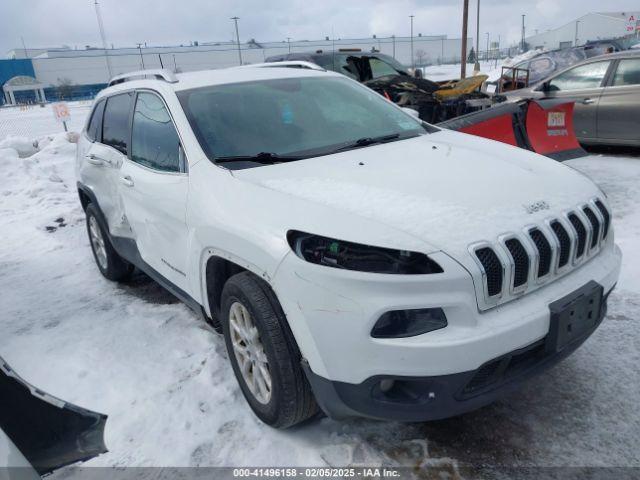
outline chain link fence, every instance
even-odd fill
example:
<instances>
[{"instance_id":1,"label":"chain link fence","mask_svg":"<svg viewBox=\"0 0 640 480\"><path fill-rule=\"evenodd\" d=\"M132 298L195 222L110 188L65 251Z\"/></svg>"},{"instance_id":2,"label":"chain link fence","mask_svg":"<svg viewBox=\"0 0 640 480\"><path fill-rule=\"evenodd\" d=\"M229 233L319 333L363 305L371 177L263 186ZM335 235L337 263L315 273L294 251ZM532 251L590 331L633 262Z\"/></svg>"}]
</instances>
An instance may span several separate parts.
<instances>
[{"instance_id":1,"label":"chain link fence","mask_svg":"<svg viewBox=\"0 0 640 480\"><path fill-rule=\"evenodd\" d=\"M51 104L34 104L0 108L0 141L9 136L15 136L26 137L30 139L36 139L43 136L64 132L64 125L55 119L52 109ZM67 123L68 131L81 131L92 104L91 100L74 102L68 102L70 114L70 119Z\"/></svg>"}]
</instances>

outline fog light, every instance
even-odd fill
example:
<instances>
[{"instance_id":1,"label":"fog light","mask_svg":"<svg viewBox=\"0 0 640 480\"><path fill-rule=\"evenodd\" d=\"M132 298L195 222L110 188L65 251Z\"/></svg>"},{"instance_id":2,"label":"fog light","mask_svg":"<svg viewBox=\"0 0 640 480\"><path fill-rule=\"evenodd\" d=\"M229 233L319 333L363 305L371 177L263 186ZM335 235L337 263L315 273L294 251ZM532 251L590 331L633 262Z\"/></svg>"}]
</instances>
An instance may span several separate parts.
<instances>
[{"instance_id":1,"label":"fog light","mask_svg":"<svg viewBox=\"0 0 640 480\"><path fill-rule=\"evenodd\" d=\"M387 312L381 316L374 326L371 332L371 336L375 338L398 338L409 337L418 335L443 328L447 326L447 320L442 308L429 308L428 309L400 310Z\"/></svg>"},{"instance_id":2,"label":"fog light","mask_svg":"<svg viewBox=\"0 0 640 480\"><path fill-rule=\"evenodd\" d=\"M394 380L392 379L384 379L380 381L379 387L381 392L388 392L394 385Z\"/></svg>"}]
</instances>

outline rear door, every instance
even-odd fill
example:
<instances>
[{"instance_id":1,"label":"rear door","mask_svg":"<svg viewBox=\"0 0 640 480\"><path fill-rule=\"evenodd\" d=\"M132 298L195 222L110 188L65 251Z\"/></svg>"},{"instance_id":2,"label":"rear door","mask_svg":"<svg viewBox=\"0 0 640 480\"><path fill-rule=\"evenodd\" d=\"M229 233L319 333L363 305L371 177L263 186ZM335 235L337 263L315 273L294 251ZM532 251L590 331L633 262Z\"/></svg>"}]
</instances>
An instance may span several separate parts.
<instances>
[{"instance_id":1,"label":"rear door","mask_svg":"<svg viewBox=\"0 0 640 480\"><path fill-rule=\"evenodd\" d=\"M547 82L547 97L564 99L575 102L574 117L574 129L577 137L581 139L592 139L597 137L597 108L611 61L598 61L576 66L557 75Z\"/></svg>"},{"instance_id":2,"label":"rear door","mask_svg":"<svg viewBox=\"0 0 640 480\"><path fill-rule=\"evenodd\" d=\"M107 221L110 233L114 236L129 236L129 231L122 210L122 203L119 197L119 171L128 152L129 142L129 120L133 93L123 93L108 97L97 105L87 130L87 136L93 136L93 142L83 149L82 171L81 176L83 183L92 190Z\"/></svg>"},{"instance_id":3,"label":"rear door","mask_svg":"<svg viewBox=\"0 0 640 480\"><path fill-rule=\"evenodd\" d=\"M186 206L189 182L186 163L179 136L165 102L157 93L145 90L137 92L132 119L130 152L121 169L119 183L125 212L142 259L164 277L183 290L187 290L186 273L188 234L186 223Z\"/></svg>"},{"instance_id":4,"label":"rear door","mask_svg":"<svg viewBox=\"0 0 640 480\"><path fill-rule=\"evenodd\" d=\"M600 99L597 116L597 131L599 140L609 140L615 143L632 144L636 145L640 144L640 57L620 59L615 66Z\"/></svg>"}]
</instances>

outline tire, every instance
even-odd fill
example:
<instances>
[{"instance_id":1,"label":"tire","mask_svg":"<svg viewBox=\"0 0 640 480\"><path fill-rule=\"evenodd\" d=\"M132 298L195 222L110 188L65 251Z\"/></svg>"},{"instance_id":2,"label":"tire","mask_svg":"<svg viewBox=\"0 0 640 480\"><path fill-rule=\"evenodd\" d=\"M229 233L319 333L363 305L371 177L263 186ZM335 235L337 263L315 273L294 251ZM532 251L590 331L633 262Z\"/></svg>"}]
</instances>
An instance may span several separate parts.
<instances>
[{"instance_id":1,"label":"tire","mask_svg":"<svg viewBox=\"0 0 640 480\"><path fill-rule=\"evenodd\" d=\"M242 272L231 277L226 283L223 289L221 318L225 341L230 361L241 390L254 413L265 423L276 428L287 428L308 419L318 412L318 407L307 379L301 367L301 355L281 307L274 293L266 282L249 272ZM256 372L259 378L263 369L253 367L260 364L267 372L271 381L267 394L255 384L250 387L250 380L243 375L240 363L244 359L233 344L242 338L237 329L238 321L243 306L249 316L250 331L254 333L254 341L244 343L252 353L248 356L255 362L247 370L247 377L256 377L252 372ZM245 366L250 362L244 361Z\"/></svg>"},{"instance_id":2,"label":"tire","mask_svg":"<svg viewBox=\"0 0 640 480\"><path fill-rule=\"evenodd\" d=\"M112 245L108 234L95 208L90 202L85 210L86 216L87 232L95 262L103 276L112 281L122 281L128 279L134 271L134 266L121 257L115 250Z\"/></svg>"}]
</instances>

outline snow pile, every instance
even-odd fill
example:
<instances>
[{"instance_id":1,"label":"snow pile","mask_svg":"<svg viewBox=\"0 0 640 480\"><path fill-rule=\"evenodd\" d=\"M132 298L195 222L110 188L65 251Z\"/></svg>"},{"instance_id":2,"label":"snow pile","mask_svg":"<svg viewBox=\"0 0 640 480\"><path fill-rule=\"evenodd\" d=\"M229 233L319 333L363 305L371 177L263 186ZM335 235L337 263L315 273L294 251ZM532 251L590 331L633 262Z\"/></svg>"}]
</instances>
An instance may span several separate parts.
<instances>
[{"instance_id":1,"label":"snow pile","mask_svg":"<svg viewBox=\"0 0 640 480\"><path fill-rule=\"evenodd\" d=\"M0 149L11 149L15 150L20 157L27 157L32 155L37 152L38 148L37 146L37 142L21 136L15 136L11 135L0 141Z\"/></svg>"}]
</instances>

